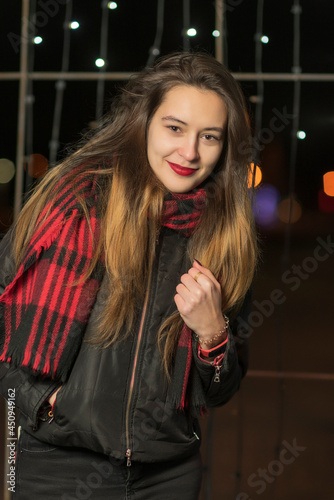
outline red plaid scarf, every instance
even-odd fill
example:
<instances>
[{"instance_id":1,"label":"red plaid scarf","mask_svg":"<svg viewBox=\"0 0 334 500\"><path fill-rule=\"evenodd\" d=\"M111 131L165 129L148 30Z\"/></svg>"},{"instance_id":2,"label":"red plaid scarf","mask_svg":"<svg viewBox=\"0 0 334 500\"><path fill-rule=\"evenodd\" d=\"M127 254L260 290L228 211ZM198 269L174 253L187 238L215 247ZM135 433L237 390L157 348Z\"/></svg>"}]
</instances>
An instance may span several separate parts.
<instances>
[{"instance_id":1,"label":"red plaid scarf","mask_svg":"<svg viewBox=\"0 0 334 500\"><path fill-rule=\"evenodd\" d=\"M95 185L84 179L77 187L77 192L89 201L90 209L90 228L71 187L66 185L53 203L49 214L34 235L27 249L22 263L14 279L6 288L0 299L0 362L12 362L16 366L29 367L32 371L65 382L80 348L85 329L103 277L104 267L102 261L98 264L87 281L84 276L92 261L93 251L93 242L98 240L100 231L100 222L96 212L97 203ZM173 228L186 236L190 236L199 222L200 214L205 202L205 191L201 189L189 194L169 194L164 202L162 225ZM184 324L180 337L175 362L173 392L176 406L180 408L187 406L187 390L191 366L192 350L190 329ZM39 218L40 222L51 207L47 206ZM202 397L195 406L203 406Z\"/></svg>"},{"instance_id":2,"label":"red plaid scarf","mask_svg":"<svg viewBox=\"0 0 334 500\"><path fill-rule=\"evenodd\" d=\"M182 194L170 193L165 197L164 202L162 220L162 224L168 227L176 230L187 237L191 236L198 225L202 211L206 202L206 193L204 189L200 189L193 192Z\"/></svg>"},{"instance_id":3,"label":"red plaid scarf","mask_svg":"<svg viewBox=\"0 0 334 500\"><path fill-rule=\"evenodd\" d=\"M28 367L34 372L64 381L67 377L81 343L82 336L103 275L101 264L97 266L89 280L83 282L83 277L91 262L93 253L93 240L85 217L82 216L82 210L70 186L66 185L52 205L50 213L35 233L28 247L22 263L14 279L6 288L0 299L1 315L0 361L10 361L15 365ZM82 197L94 199L94 189L89 181L82 181L77 187L77 191ZM94 203L90 209L90 222L94 239L99 237L100 226ZM48 204L38 220L42 220L50 206Z\"/></svg>"},{"instance_id":4,"label":"red plaid scarf","mask_svg":"<svg viewBox=\"0 0 334 500\"><path fill-rule=\"evenodd\" d=\"M173 383L172 396L174 404L177 408L182 409L188 407L193 414L196 415L205 411L205 401L200 379L196 370L191 371L192 361L192 333L189 327L184 323L179 339L174 364ZM202 211L206 202L206 193L204 189L200 189L190 193L180 194L170 193L165 197L162 224L168 227L176 230L187 237L191 236L198 225Z\"/></svg>"}]
</instances>

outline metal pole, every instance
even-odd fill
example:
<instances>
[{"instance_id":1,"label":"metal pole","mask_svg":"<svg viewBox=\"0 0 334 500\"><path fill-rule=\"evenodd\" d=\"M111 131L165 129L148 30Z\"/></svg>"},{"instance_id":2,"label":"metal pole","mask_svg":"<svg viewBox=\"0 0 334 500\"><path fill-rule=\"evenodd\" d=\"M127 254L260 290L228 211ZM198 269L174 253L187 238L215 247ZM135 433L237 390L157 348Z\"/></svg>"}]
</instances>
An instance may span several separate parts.
<instances>
[{"instance_id":1,"label":"metal pole","mask_svg":"<svg viewBox=\"0 0 334 500\"><path fill-rule=\"evenodd\" d=\"M190 40L188 34L187 36L187 32L190 27L190 0L183 0L183 50L185 51L189 51L190 49Z\"/></svg>"},{"instance_id":2,"label":"metal pole","mask_svg":"<svg viewBox=\"0 0 334 500\"><path fill-rule=\"evenodd\" d=\"M247 370L247 378L263 378L268 379L272 378L276 379L293 380L300 380L307 381L305 380L322 381L330 381L334 382L334 374L330 373L318 373L300 372L296 372L265 370Z\"/></svg>"},{"instance_id":3,"label":"metal pole","mask_svg":"<svg viewBox=\"0 0 334 500\"><path fill-rule=\"evenodd\" d=\"M156 33L154 41L152 47L150 48L148 61L145 65L149 67L152 66L157 56L160 55L161 43L164 25L164 0L158 0L157 7L157 22Z\"/></svg>"},{"instance_id":4,"label":"metal pole","mask_svg":"<svg viewBox=\"0 0 334 500\"><path fill-rule=\"evenodd\" d=\"M59 79L75 81L92 81L101 79L119 81L124 81L137 74L137 72L110 72L100 73L89 71L91 72L70 72L63 74L60 72L32 72L27 75L29 79L38 80L55 80ZM291 81L326 82L334 82L334 73L303 73L299 74L287 73L263 73L259 74L252 72L248 73L238 72L233 72L232 74L234 78L240 81L255 81L260 79L266 81ZM21 72L0 72L0 80L19 80L21 77Z\"/></svg>"},{"instance_id":5,"label":"metal pole","mask_svg":"<svg viewBox=\"0 0 334 500\"><path fill-rule=\"evenodd\" d=\"M255 38L255 71L260 77L262 73L262 44L261 39L263 32L263 6L264 0L258 0L257 11L256 33ZM264 97L264 83L262 78L257 79L257 100L255 112L255 137L260 133L262 126L263 103ZM253 160L255 165L259 162L260 158L260 152L258 148L254 148L254 155ZM253 175L255 181L255 167L254 169Z\"/></svg>"},{"instance_id":6,"label":"metal pole","mask_svg":"<svg viewBox=\"0 0 334 500\"><path fill-rule=\"evenodd\" d=\"M101 27L100 50L99 57L103 59L106 63L107 56L108 42L108 25L109 19L107 2L103 1L101 6L102 10ZM104 98L105 88L105 79L100 79L97 83L97 89L96 112L96 121L99 122L103 115ZM105 72L105 65L100 70L101 74Z\"/></svg>"},{"instance_id":7,"label":"metal pole","mask_svg":"<svg viewBox=\"0 0 334 500\"><path fill-rule=\"evenodd\" d=\"M56 163L59 146L59 139L64 92L66 87L67 86L63 78L57 81L55 85L56 91L55 103L53 120L51 138L49 145L49 163L51 167ZM71 30L69 25L72 17L72 1L68 1L66 6L64 26L64 36L61 72L63 73L67 72L69 67L70 43L70 36Z\"/></svg>"},{"instance_id":8,"label":"metal pole","mask_svg":"<svg viewBox=\"0 0 334 500\"><path fill-rule=\"evenodd\" d=\"M224 42L223 22L224 6L224 0L215 0L215 29L219 32L219 36L216 37L215 42L215 57L220 63L224 63L224 46L223 48Z\"/></svg>"},{"instance_id":9,"label":"metal pole","mask_svg":"<svg viewBox=\"0 0 334 500\"><path fill-rule=\"evenodd\" d=\"M18 125L17 140L16 163L15 191L14 200L14 220L16 219L20 211L22 204L22 195L24 179L24 160L25 138L26 103L26 99L28 75L27 67L28 61L28 51L29 35L28 31L29 13L29 0L22 0L22 12L21 35L20 73L19 101L18 112Z\"/></svg>"}]
</instances>

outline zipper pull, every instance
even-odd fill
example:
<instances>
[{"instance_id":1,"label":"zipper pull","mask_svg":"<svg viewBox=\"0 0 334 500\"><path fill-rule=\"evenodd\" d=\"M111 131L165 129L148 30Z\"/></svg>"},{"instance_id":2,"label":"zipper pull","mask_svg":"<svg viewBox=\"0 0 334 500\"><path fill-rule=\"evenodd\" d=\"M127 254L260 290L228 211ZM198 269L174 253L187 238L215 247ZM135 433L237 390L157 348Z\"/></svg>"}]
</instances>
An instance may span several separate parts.
<instances>
[{"instance_id":1,"label":"zipper pull","mask_svg":"<svg viewBox=\"0 0 334 500\"><path fill-rule=\"evenodd\" d=\"M220 369L221 367L217 365L215 365L215 371L214 382L215 382L219 383L220 381Z\"/></svg>"},{"instance_id":2,"label":"zipper pull","mask_svg":"<svg viewBox=\"0 0 334 500\"><path fill-rule=\"evenodd\" d=\"M126 452L126 454L125 454L127 458L127 467L130 467L132 465L131 460L131 449L127 449Z\"/></svg>"},{"instance_id":3,"label":"zipper pull","mask_svg":"<svg viewBox=\"0 0 334 500\"><path fill-rule=\"evenodd\" d=\"M51 409L48 413L49 420L48 421L49 425L54 419L53 410Z\"/></svg>"}]
</instances>

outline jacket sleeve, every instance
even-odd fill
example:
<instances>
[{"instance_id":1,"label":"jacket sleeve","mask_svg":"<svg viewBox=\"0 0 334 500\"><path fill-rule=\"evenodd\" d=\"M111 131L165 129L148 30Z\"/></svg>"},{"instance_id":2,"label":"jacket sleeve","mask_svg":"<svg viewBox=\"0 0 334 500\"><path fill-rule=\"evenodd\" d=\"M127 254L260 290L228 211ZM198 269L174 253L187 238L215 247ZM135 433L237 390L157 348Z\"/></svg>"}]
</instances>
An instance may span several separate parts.
<instances>
[{"instance_id":1,"label":"jacket sleeve","mask_svg":"<svg viewBox=\"0 0 334 500\"><path fill-rule=\"evenodd\" d=\"M199 373L203 386L206 397L207 407L214 407L221 406L228 402L239 388L241 380L246 374L248 366L248 349L249 330L247 322L251 307L251 301L252 293L251 288L247 293L243 304L236 319L232 323L228 336L228 340L224 357L221 365L215 366L211 363L202 360L198 357L196 341L193 345L193 357L195 366Z\"/></svg>"},{"instance_id":2,"label":"jacket sleeve","mask_svg":"<svg viewBox=\"0 0 334 500\"><path fill-rule=\"evenodd\" d=\"M7 400L9 394L15 393L15 405L27 419L28 423L32 428L37 429L38 419L38 411L43 402L52 394L59 384L50 379L44 378L38 375L33 375L29 370L12 366L8 363L0 363L0 394ZM12 280L15 274L15 263L13 251L13 232L9 231L0 243L0 295L3 293L6 287ZM3 314L3 309L0 307L0 314ZM4 335L1 331L0 335Z\"/></svg>"}]
</instances>

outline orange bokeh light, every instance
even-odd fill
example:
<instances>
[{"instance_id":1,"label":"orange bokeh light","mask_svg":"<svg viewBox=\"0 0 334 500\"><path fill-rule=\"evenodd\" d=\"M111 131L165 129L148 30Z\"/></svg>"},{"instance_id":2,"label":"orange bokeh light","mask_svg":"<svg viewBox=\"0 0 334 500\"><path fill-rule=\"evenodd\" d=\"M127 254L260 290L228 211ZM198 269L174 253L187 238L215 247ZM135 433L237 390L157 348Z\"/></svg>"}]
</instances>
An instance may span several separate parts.
<instances>
[{"instance_id":1,"label":"orange bokeh light","mask_svg":"<svg viewBox=\"0 0 334 500\"><path fill-rule=\"evenodd\" d=\"M255 178L254 187L255 187L259 185L262 179L262 172L259 166L257 165L256 164L255 174ZM254 164L253 161L250 165L250 167L248 173L248 188L249 188L253 187L253 180Z\"/></svg>"},{"instance_id":2,"label":"orange bokeh light","mask_svg":"<svg viewBox=\"0 0 334 500\"><path fill-rule=\"evenodd\" d=\"M48 161L46 157L40 154L31 154L29 158L28 165L28 172L29 176L33 178L37 178L41 177L47 172L48 168Z\"/></svg>"},{"instance_id":3,"label":"orange bokeh light","mask_svg":"<svg viewBox=\"0 0 334 500\"><path fill-rule=\"evenodd\" d=\"M329 171L323 175L323 179L324 191L328 196L334 196L334 171Z\"/></svg>"},{"instance_id":4,"label":"orange bokeh light","mask_svg":"<svg viewBox=\"0 0 334 500\"><path fill-rule=\"evenodd\" d=\"M301 218L302 214L302 208L300 204L297 200L289 198L284 198L286 199L282 200L278 207L278 215L280 220L285 223L290 223L292 224L297 222Z\"/></svg>"}]
</instances>

